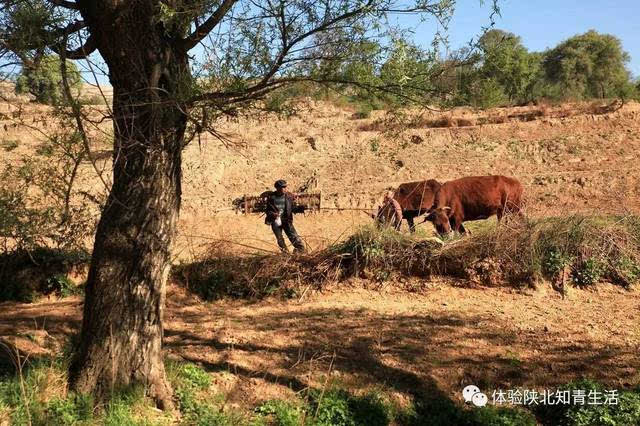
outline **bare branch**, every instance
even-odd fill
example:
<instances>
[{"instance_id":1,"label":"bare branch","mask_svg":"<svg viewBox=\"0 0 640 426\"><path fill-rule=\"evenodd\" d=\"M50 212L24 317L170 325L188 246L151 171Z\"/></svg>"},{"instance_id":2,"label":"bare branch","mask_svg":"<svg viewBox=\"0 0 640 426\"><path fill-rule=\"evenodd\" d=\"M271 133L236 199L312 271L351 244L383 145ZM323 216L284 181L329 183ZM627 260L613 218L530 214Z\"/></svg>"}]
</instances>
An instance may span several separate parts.
<instances>
[{"instance_id":1,"label":"bare branch","mask_svg":"<svg viewBox=\"0 0 640 426\"><path fill-rule=\"evenodd\" d=\"M71 51L67 50L65 52L65 58L74 60L84 59L92 53L97 49L97 45L93 36L91 34L83 45ZM60 49L56 47L51 47L55 52L61 55Z\"/></svg>"},{"instance_id":2,"label":"bare branch","mask_svg":"<svg viewBox=\"0 0 640 426\"><path fill-rule=\"evenodd\" d=\"M56 6L60 6L65 8L68 9L75 10L79 10L79 7L77 3L72 1L64 0L48 0L48 2Z\"/></svg>"},{"instance_id":3,"label":"bare branch","mask_svg":"<svg viewBox=\"0 0 640 426\"><path fill-rule=\"evenodd\" d=\"M224 0L215 12L203 23L195 29L195 31L183 40L183 46L185 50L189 50L194 47L210 32L219 24L230 9L239 0Z\"/></svg>"}]
</instances>

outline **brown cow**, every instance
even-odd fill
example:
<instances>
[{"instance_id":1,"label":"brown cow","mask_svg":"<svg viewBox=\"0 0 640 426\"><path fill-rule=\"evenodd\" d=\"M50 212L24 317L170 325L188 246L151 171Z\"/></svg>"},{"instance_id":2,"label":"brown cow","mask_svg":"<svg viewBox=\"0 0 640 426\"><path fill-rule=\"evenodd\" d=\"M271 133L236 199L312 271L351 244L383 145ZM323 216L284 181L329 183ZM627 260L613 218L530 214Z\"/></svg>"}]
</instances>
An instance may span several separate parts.
<instances>
[{"instance_id":1,"label":"brown cow","mask_svg":"<svg viewBox=\"0 0 640 426\"><path fill-rule=\"evenodd\" d=\"M402 209L403 218L407 220L411 232L415 232L415 228L414 219L423 214L429 212L434 202L434 197L441 185L438 181L431 179L424 181L419 181L404 183L397 188L394 194L394 198L400 205Z\"/></svg>"},{"instance_id":2,"label":"brown cow","mask_svg":"<svg viewBox=\"0 0 640 426\"><path fill-rule=\"evenodd\" d=\"M442 234L454 231L465 232L461 222L473 220L485 219L496 214L499 222L505 213L514 212L521 214L523 188L519 181L513 178L502 176L475 176L462 178L444 183L435 195L434 202L430 216L438 233Z\"/></svg>"}]
</instances>

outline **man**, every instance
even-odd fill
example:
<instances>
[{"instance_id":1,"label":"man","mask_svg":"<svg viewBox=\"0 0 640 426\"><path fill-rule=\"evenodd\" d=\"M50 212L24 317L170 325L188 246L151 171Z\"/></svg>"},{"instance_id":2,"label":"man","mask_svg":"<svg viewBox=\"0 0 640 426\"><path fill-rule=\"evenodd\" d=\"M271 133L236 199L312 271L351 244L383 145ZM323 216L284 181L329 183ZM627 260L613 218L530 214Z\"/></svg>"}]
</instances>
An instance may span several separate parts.
<instances>
[{"instance_id":1,"label":"man","mask_svg":"<svg viewBox=\"0 0 640 426\"><path fill-rule=\"evenodd\" d=\"M401 225L403 216L401 207L397 200L393 199L394 193L393 191L387 191L384 195L383 203L374 217L378 224L392 225L394 229L399 230Z\"/></svg>"},{"instance_id":2,"label":"man","mask_svg":"<svg viewBox=\"0 0 640 426\"><path fill-rule=\"evenodd\" d=\"M305 211L304 206L299 206L295 205L294 199L289 193L285 191L287 184L285 180L279 180L275 182L275 191L268 193L267 197L266 214L265 223L272 226L272 230L276 237L278 245L283 252L289 252L282 234L283 230L294 247L296 252L304 252L305 248L293 225L293 214Z\"/></svg>"}]
</instances>

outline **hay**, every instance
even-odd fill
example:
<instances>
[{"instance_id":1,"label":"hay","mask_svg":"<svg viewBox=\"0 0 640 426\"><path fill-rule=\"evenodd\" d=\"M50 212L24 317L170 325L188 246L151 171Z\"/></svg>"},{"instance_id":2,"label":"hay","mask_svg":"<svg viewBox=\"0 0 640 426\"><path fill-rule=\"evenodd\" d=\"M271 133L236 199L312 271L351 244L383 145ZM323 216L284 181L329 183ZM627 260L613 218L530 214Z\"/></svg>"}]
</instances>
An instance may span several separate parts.
<instances>
[{"instance_id":1,"label":"hay","mask_svg":"<svg viewBox=\"0 0 640 426\"><path fill-rule=\"evenodd\" d=\"M612 217L570 216L531 220L512 218L497 226L490 226L469 236L460 236L443 241L438 238L402 234L390 229L362 228L345 240L320 251L299 255L258 255L239 257L228 254L220 244L212 246L203 258L194 263L175 267L174 279L208 300L225 296L254 298L272 295L294 296L310 286L316 289L355 276L384 281L395 275L430 277L453 277L466 279L487 285L533 286L544 279L554 282L569 276L574 285L590 285L603 280L627 287L640 280L640 218L636 216Z\"/></svg>"}]
</instances>

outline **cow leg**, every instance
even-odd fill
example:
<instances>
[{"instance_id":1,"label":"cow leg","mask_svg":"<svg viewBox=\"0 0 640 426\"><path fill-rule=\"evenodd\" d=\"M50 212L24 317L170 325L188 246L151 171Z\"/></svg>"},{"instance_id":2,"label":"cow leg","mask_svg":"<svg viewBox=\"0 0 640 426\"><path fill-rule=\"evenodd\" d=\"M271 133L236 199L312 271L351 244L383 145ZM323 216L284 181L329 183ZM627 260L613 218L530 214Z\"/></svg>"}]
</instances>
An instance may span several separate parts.
<instances>
[{"instance_id":1,"label":"cow leg","mask_svg":"<svg viewBox=\"0 0 640 426\"><path fill-rule=\"evenodd\" d=\"M465 228L463 224L461 223L460 222L459 228L459 232L462 234L471 235L471 231Z\"/></svg>"},{"instance_id":2,"label":"cow leg","mask_svg":"<svg viewBox=\"0 0 640 426\"><path fill-rule=\"evenodd\" d=\"M415 228L414 217L416 216L409 214L411 215L407 215L406 219L409 227L410 233L415 233Z\"/></svg>"},{"instance_id":3,"label":"cow leg","mask_svg":"<svg viewBox=\"0 0 640 426\"><path fill-rule=\"evenodd\" d=\"M458 218L454 215L449 218L449 222L451 231L454 232L460 232L460 228L462 227L462 222L458 220Z\"/></svg>"}]
</instances>

